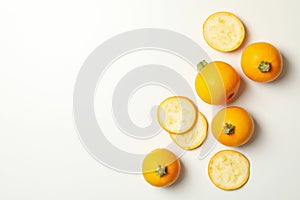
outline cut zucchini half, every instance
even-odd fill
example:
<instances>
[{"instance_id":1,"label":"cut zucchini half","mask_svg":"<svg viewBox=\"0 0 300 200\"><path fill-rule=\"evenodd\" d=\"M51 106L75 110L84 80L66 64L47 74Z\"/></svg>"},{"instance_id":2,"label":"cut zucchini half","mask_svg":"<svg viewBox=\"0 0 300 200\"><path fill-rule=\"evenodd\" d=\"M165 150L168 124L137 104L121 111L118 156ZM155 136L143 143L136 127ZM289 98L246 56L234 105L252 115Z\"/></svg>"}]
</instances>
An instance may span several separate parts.
<instances>
[{"instance_id":1,"label":"cut zucchini half","mask_svg":"<svg viewBox=\"0 0 300 200\"><path fill-rule=\"evenodd\" d=\"M168 132L174 134L182 134L187 132L192 129L194 125L197 120L198 112L196 107L194 103L189 99L185 97L179 96L174 96L164 100L158 107L157 114L158 121L162 128L166 130Z\"/></svg>"},{"instance_id":2,"label":"cut zucchini half","mask_svg":"<svg viewBox=\"0 0 300 200\"><path fill-rule=\"evenodd\" d=\"M187 150L191 150L199 147L205 140L207 136L208 126L208 125L207 121L205 117L202 113L198 112L198 118L196 123L193 128L189 131L183 134L170 134L171 139L180 147L183 149Z\"/></svg>"},{"instance_id":3,"label":"cut zucchini half","mask_svg":"<svg viewBox=\"0 0 300 200\"><path fill-rule=\"evenodd\" d=\"M211 180L217 187L226 190L233 190L237 189L241 187L248 181L250 173L250 164L248 159L242 154L236 151L230 150L223 150L215 154L211 159L208 166L208 173Z\"/></svg>"},{"instance_id":4,"label":"cut zucchini half","mask_svg":"<svg viewBox=\"0 0 300 200\"><path fill-rule=\"evenodd\" d=\"M206 20L203 25L203 32L204 38L208 45L214 49L223 52L228 52L236 50L243 43L245 36L245 29L243 24L239 18L233 14L229 12L218 12L209 16Z\"/></svg>"}]
</instances>

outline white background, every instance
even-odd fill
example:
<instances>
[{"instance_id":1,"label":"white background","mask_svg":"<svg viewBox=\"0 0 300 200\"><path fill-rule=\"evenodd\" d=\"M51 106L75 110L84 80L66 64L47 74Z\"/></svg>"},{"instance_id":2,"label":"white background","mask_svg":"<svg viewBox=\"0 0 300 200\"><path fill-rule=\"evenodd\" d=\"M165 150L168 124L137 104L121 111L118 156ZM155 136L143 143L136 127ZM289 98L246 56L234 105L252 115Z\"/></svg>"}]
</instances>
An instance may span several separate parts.
<instances>
[{"instance_id":1,"label":"white background","mask_svg":"<svg viewBox=\"0 0 300 200\"><path fill-rule=\"evenodd\" d=\"M298 118L300 94L299 18L299 6L296 0L277 1L271 0L258 1L222 0L163 0L138 0L76 1L12 1L0 1L0 89L1 93L0 106L0 199L7 200L26 199L30 200L41 199L87 199L91 200L102 199L208 199L284 199L295 200L300 198L299 190L300 168L299 156L300 150L299 118ZM240 73L244 81L238 99L231 104L245 107L254 117L257 125L255 137L250 143L237 149L249 157L251 164L251 176L249 181L242 189L229 192L218 189L210 181L207 175L207 163L213 152L204 160L197 159L198 151L187 152L181 159L183 166L182 175L175 185L164 189L151 187L143 179L141 175L133 175L117 172L105 167L92 158L82 146L74 125L72 110L72 98L75 80L82 64L90 53L100 44L114 35L137 28L158 28L169 29L183 34L191 38L204 48L213 60L223 60L233 65ZM231 53L220 53L209 48L203 39L201 29L203 21L209 14L220 10L230 11L238 15L247 27L247 36L246 44L256 41L267 41L273 43L282 52L284 59L284 71L277 81L267 84L254 83L245 78L240 69L239 63L242 49ZM214 151L227 147L218 145ZM122 146L122 141L114 141ZM139 147L127 151L137 151Z\"/></svg>"}]
</instances>

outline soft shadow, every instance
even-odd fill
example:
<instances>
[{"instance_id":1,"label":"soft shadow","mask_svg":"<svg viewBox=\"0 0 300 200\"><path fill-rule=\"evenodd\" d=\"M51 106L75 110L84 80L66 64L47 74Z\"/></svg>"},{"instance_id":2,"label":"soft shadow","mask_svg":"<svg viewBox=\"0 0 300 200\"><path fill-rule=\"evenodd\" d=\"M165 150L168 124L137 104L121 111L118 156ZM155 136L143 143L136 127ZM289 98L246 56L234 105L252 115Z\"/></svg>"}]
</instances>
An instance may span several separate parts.
<instances>
[{"instance_id":1,"label":"soft shadow","mask_svg":"<svg viewBox=\"0 0 300 200\"><path fill-rule=\"evenodd\" d=\"M251 138L246 144L242 145L241 149L242 148L252 146L253 144L254 143L260 138L262 133L262 129L259 123L256 123L258 122L254 119L253 118L254 122L254 132Z\"/></svg>"},{"instance_id":2,"label":"soft shadow","mask_svg":"<svg viewBox=\"0 0 300 200\"><path fill-rule=\"evenodd\" d=\"M178 187L180 185L184 178L186 173L186 170L184 165L182 161L180 161L181 167L181 169L180 174L178 178L173 184L169 186L164 188L164 189L169 190L169 189L172 190L176 187Z\"/></svg>"},{"instance_id":3,"label":"soft shadow","mask_svg":"<svg viewBox=\"0 0 300 200\"><path fill-rule=\"evenodd\" d=\"M269 83L277 83L282 81L288 77L288 75L292 74L290 72L291 66L289 65L291 65L289 61L285 55L281 53L283 61L283 66L281 74L280 74L278 78L273 81Z\"/></svg>"},{"instance_id":4,"label":"soft shadow","mask_svg":"<svg viewBox=\"0 0 300 200\"><path fill-rule=\"evenodd\" d=\"M240 77L240 86L238 91L236 95L230 104L234 102L242 96L245 91L246 91L248 86L247 87L247 83L245 79L241 76Z\"/></svg>"},{"instance_id":5,"label":"soft shadow","mask_svg":"<svg viewBox=\"0 0 300 200\"><path fill-rule=\"evenodd\" d=\"M249 34L248 36L249 32L246 26L245 25L244 23L245 33L245 37L242 43L238 49L236 50L240 50L243 51L246 47L248 44L249 38Z\"/></svg>"},{"instance_id":6,"label":"soft shadow","mask_svg":"<svg viewBox=\"0 0 300 200\"><path fill-rule=\"evenodd\" d=\"M248 86L247 85L246 79L245 81L244 77L240 76L241 77L240 80L241 80L240 85L238 92L235 97L234 100L235 102L235 100L240 98L240 97L245 91L245 89L246 91Z\"/></svg>"}]
</instances>

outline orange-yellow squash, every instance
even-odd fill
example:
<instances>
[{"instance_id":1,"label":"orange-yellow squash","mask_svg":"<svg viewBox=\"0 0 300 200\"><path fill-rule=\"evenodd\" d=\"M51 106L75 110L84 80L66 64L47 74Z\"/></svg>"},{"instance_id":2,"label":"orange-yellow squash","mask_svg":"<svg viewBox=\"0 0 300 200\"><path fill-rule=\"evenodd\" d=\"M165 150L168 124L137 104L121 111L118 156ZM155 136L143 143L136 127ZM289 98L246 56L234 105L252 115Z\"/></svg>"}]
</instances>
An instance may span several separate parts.
<instances>
[{"instance_id":1,"label":"orange-yellow squash","mask_svg":"<svg viewBox=\"0 0 300 200\"><path fill-rule=\"evenodd\" d=\"M252 116L244 109L240 107L235 106L231 106L223 109L218 112L213 119L211 124L212 132L214 136L218 141L224 145L232 147L240 146L244 144L249 141L253 134L254 130L254 122Z\"/></svg>"},{"instance_id":2,"label":"orange-yellow squash","mask_svg":"<svg viewBox=\"0 0 300 200\"><path fill-rule=\"evenodd\" d=\"M241 63L242 69L246 76L250 79L257 82L269 82L275 80L280 74L282 70L283 66L283 62L282 57L280 53L277 48L270 44L265 42L258 42L250 45L243 51L241 59Z\"/></svg>"},{"instance_id":3,"label":"orange-yellow squash","mask_svg":"<svg viewBox=\"0 0 300 200\"><path fill-rule=\"evenodd\" d=\"M216 61L208 63L205 61L201 61L198 66L198 73L195 80L195 88L198 95L203 101L209 104L216 105L222 105L227 103L233 100L237 93L240 85L240 77L238 73L232 66L227 63L220 61Z\"/></svg>"},{"instance_id":4,"label":"orange-yellow squash","mask_svg":"<svg viewBox=\"0 0 300 200\"><path fill-rule=\"evenodd\" d=\"M168 186L172 184L176 181L179 176L181 167L180 162L176 155L167 149L160 148L155 150L154 150L147 155L144 159L143 163L142 168L143 175L145 180L150 184L157 187L163 187Z\"/></svg>"}]
</instances>

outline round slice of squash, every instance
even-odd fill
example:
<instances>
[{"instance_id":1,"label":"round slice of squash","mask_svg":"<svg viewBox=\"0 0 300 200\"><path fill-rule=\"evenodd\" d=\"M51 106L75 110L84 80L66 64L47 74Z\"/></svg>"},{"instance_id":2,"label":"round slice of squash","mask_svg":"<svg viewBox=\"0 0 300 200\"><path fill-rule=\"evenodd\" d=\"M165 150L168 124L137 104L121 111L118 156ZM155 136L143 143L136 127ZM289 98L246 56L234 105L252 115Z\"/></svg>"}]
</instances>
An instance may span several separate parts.
<instances>
[{"instance_id":1,"label":"round slice of squash","mask_svg":"<svg viewBox=\"0 0 300 200\"><path fill-rule=\"evenodd\" d=\"M218 12L209 16L206 20L203 25L203 33L205 41L214 49L223 52L229 52L237 49L242 43L245 37L245 29L243 24L239 18L233 14L229 12Z\"/></svg>"},{"instance_id":2,"label":"round slice of squash","mask_svg":"<svg viewBox=\"0 0 300 200\"><path fill-rule=\"evenodd\" d=\"M207 121L205 117L202 113L198 112L198 116L197 121L193 128L189 131L183 134L174 134L170 133L170 136L173 141L180 147L183 149L187 150L191 150L199 147L203 143L207 136L208 125Z\"/></svg>"},{"instance_id":3,"label":"round slice of squash","mask_svg":"<svg viewBox=\"0 0 300 200\"><path fill-rule=\"evenodd\" d=\"M164 100L158 107L157 114L158 121L162 128L166 130L168 132L174 134L182 134L187 132L192 129L194 125L197 120L197 109L194 103L189 99L185 97L179 96L174 96Z\"/></svg>"},{"instance_id":4,"label":"round slice of squash","mask_svg":"<svg viewBox=\"0 0 300 200\"><path fill-rule=\"evenodd\" d=\"M250 173L250 164L248 159L242 154L236 151L230 150L223 150L215 154L211 159L208 166L208 173L211 180L217 187L226 190L233 190L237 189L241 187L248 181Z\"/></svg>"}]
</instances>

